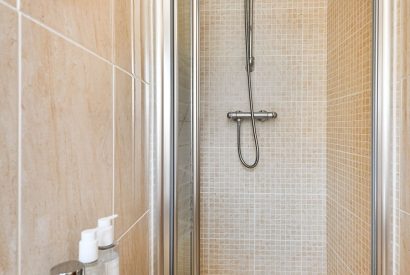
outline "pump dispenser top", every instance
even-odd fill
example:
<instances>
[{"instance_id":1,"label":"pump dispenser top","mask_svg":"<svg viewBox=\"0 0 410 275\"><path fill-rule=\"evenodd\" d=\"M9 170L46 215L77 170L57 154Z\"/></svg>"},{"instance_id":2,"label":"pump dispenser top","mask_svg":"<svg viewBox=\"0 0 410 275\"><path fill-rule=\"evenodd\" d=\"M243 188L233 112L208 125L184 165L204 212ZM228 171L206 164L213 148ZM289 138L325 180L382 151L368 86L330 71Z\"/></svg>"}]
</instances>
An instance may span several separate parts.
<instances>
[{"instance_id":1,"label":"pump dispenser top","mask_svg":"<svg viewBox=\"0 0 410 275\"><path fill-rule=\"evenodd\" d=\"M97 229L95 228L93 229L88 229L81 232L81 239L79 242L79 261L86 264L91 263L97 261L98 257L98 249L97 234L96 236Z\"/></svg>"},{"instance_id":2,"label":"pump dispenser top","mask_svg":"<svg viewBox=\"0 0 410 275\"><path fill-rule=\"evenodd\" d=\"M108 247L113 245L114 243L114 233L113 220L119 216L117 215L113 215L111 216L110 216L98 219L97 234L98 243L98 247Z\"/></svg>"}]
</instances>

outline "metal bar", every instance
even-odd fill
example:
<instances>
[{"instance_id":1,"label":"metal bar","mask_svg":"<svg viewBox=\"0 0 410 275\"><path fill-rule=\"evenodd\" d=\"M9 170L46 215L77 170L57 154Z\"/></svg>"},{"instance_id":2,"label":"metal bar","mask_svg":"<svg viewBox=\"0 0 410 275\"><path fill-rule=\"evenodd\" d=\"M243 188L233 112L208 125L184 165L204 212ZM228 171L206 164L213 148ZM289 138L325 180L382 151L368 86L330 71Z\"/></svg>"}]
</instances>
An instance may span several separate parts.
<instances>
[{"instance_id":1,"label":"metal bar","mask_svg":"<svg viewBox=\"0 0 410 275\"><path fill-rule=\"evenodd\" d=\"M193 223L192 266L192 274L196 275L200 275L200 173L199 156L200 150L199 141L200 133L199 135L200 113L200 96L199 75L200 47L199 40L200 36L199 32L200 28L200 19L199 0L194 0L192 3L192 58L192 104L192 141L193 189Z\"/></svg>"},{"instance_id":2,"label":"metal bar","mask_svg":"<svg viewBox=\"0 0 410 275\"><path fill-rule=\"evenodd\" d=\"M378 275L391 274L391 265L392 261L389 246L392 227L393 186L392 181L394 172L393 167L394 157L392 154L394 141L393 132L391 128L392 122L394 120L391 82L392 60L391 52L392 8L392 1L388 0L375 0L374 5L374 28L373 32L374 38L373 51L373 104L372 163L372 275Z\"/></svg>"},{"instance_id":3,"label":"metal bar","mask_svg":"<svg viewBox=\"0 0 410 275\"><path fill-rule=\"evenodd\" d=\"M173 199L174 163L174 100L173 96L174 92L174 72L173 39L174 35L173 32L174 28L173 21L173 7L174 2L172 0L168 1L162 1L162 29L163 33L162 44L163 57L162 72L163 76L162 85L162 102L163 106L162 131L163 136L162 143L162 178L163 208L162 212L163 218L163 275L173 275L173 262L174 258L173 251L174 244L173 233L173 223L174 219L173 207L174 203Z\"/></svg>"},{"instance_id":4,"label":"metal bar","mask_svg":"<svg viewBox=\"0 0 410 275\"><path fill-rule=\"evenodd\" d=\"M152 150L153 166L150 180L151 190L151 206L152 212L150 224L150 236L152 249L151 254L151 267L150 274L156 274L163 275L164 265L164 241L163 228L164 224L163 205L164 198L162 186L163 174L162 164L163 142L162 138L163 129L162 124L163 112L162 103L163 97L162 93L163 81L163 5L161 0L153 0L152 25L152 40L153 38L152 49L153 62L152 71L152 83L155 85L150 85L150 89L153 91L150 97L152 110L150 110L152 117L152 129L150 133L153 140Z\"/></svg>"},{"instance_id":5,"label":"metal bar","mask_svg":"<svg viewBox=\"0 0 410 275\"><path fill-rule=\"evenodd\" d=\"M372 63L373 67L372 96L372 233L371 266L371 275L382 275L382 260L380 248L381 246L380 221L381 213L379 205L380 201L378 197L378 175L377 171L378 167L378 156L377 152L378 148L378 85L378 75L379 35L378 31L379 25L379 0L373 0L373 58Z\"/></svg>"},{"instance_id":6,"label":"metal bar","mask_svg":"<svg viewBox=\"0 0 410 275\"><path fill-rule=\"evenodd\" d=\"M254 118L260 121L264 121L270 119L276 119L277 117L277 113L275 112L260 111L258 112L254 112ZM234 112L228 112L227 115L228 118L233 120L244 119L251 119L251 112L246 112L236 111Z\"/></svg>"},{"instance_id":7,"label":"metal bar","mask_svg":"<svg viewBox=\"0 0 410 275\"><path fill-rule=\"evenodd\" d=\"M178 40L178 31L179 33L178 18L179 15L178 10L179 0L171 0L173 6L172 9L172 36L171 40L172 45L173 75L173 103L172 101L173 108L172 112L173 120L173 131L172 129L173 137L173 166L172 177L173 177L171 186L172 190L172 209L171 207L172 217L171 236L172 240L171 245L171 249L172 253L171 258L171 266L170 264L171 275L177 274L178 244L178 210L177 203L178 199L177 184L178 184L177 177L178 171L177 167L178 161L178 135L177 128L178 130L179 94L179 69Z\"/></svg>"}]
</instances>

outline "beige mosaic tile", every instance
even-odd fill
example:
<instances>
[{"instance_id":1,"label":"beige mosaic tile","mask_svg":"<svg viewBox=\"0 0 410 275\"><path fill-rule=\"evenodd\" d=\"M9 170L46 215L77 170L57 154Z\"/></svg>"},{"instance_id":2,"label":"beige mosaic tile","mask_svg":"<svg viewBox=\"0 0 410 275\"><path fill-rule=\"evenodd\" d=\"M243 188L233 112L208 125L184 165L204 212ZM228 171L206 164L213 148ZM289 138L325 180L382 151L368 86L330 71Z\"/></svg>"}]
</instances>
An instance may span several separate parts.
<instances>
[{"instance_id":1,"label":"beige mosaic tile","mask_svg":"<svg viewBox=\"0 0 410 275\"><path fill-rule=\"evenodd\" d=\"M327 69L327 233L328 271L337 274L370 274L371 231L371 181L370 170L371 148L370 140L371 136L371 86L372 10L371 1L344 1L330 0L328 4L328 14L327 40L328 46Z\"/></svg>"},{"instance_id":2,"label":"beige mosaic tile","mask_svg":"<svg viewBox=\"0 0 410 275\"><path fill-rule=\"evenodd\" d=\"M257 124L261 154L260 164L253 170L248 170L239 163L236 148L236 124L226 119L226 112L236 110L249 111L244 58L243 1L232 0L226 1L209 0L201 2L201 174L201 274L299 274L305 271L311 274L326 274L326 61L326 1L255 1L255 49L256 66L253 76L255 109L278 111L278 119ZM243 122L242 145L246 161L252 161L254 151L249 122Z\"/></svg>"}]
</instances>

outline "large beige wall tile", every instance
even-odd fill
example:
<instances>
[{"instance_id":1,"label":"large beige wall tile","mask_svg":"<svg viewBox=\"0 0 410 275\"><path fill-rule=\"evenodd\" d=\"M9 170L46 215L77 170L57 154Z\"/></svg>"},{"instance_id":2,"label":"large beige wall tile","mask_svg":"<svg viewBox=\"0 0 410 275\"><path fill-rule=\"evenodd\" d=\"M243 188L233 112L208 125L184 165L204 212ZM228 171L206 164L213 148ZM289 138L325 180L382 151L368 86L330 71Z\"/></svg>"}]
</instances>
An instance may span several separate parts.
<instances>
[{"instance_id":1,"label":"large beige wall tile","mask_svg":"<svg viewBox=\"0 0 410 275\"><path fill-rule=\"evenodd\" d=\"M149 228L148 223L149 219L149 215L147 214L121 239L119 243L120 265L120 274L149 275Z\"/></svg>"},{"instance_id":2,"label":"large beige wall tile","mask_svg":"<svg viewBox=\"0 0 410 275\"><path fill-rule=\"evenodd\" d=\"M81 230L95 226L97 218L110 214L112 210L112 75L111 66L45 30L30 21L23 20L23 135L22 140L23 156L22 239L22 274L46 274L52 265L65 260L77 258L78 242Z\"/></svg>"},{"instance_id":3,"label":"large beige wall tile","mask_svg":"<svg viewBox=\"0 0 410 275\"><path fill-rule=\"evenodd\" d=\"M410 173L409 169L410 159L410 101L410 78L405 78L407 79L402 80L402 98L401 105L402 103L401 131L400 135L401 139L400 148L400 162L401 166L400 171L400 205L401 209L409 213L410 213Z\"/></svg>"},{"instance_id":4,"label":"large beige wall tile","mask_svg":"<svg viewBox=\"0 0 410 275\"><path fill-rule=\"evenodd\" d=\"M139 77L146 82L150 82L149 68L150 58L150 34L151 11L151 0L134 0L134 41L134 52L135 74Z\"/></svg>"},{"instance_id":5,"label":"large beige wall tile","mask_svg":"<svg viewBox=\"0 0 410 275\"><path fill-rule=\"evenodd\" d=\"M409 20L410 14L410 5L409 1L404 0L400 0L401 7L402 33L402 39L401 43L402 43L398 59L399 58L402 65L402 68L401 75L406 77L410 76L410 18Z\"/></svg>"},{"instance_id":6,"label":"large beige wall tile","mask_svg":"<svg viewBox=\"0 0 410 275\"><path fill-rule=\"evenodd\" d=\"M115 142L116 146L115 153L115 176L116 180L115 187L115 212L120 215L116 222L116 235L120 236L136 222L148 208L147 201L147 189L144 176L144 169L137 169L140 167L144 168L141 162L145 160L141 154L143 145L142 126L140 121L143 116L142 99L143 99L141 85L138 81L135 81L135 92L134 101L135 120L132 119L133 113L133 93L132 78L126 74L117 70L116 73L116 89L115 94L116 98L115 117L116 125ZM133 159L135 162L135 168L134 172ZM131 142L135 136L135 143ZM132 149L135 145L135 154ZM135 134L132 132L135 126Z\"/></svg>"},{"instance_id":7,"label":"large beige wall tile","mask_svg":"<svg viewBox=\"0 0 410 275\"><path fill-rule=\"evenodd\" d=\"M410 225L410 215L402 212L400 215L400 230L401 234L400 239L400 273L401 275L410 274L410 260L409 262L410 256L410 229L409 231Z\"/></svg>"},{"instance_id":8,"label":"large beige wall tile","mask_svg":"<svg viewBox=\"0 0 410 275\"><path fill-rule=\"evenodd\" d=\"M397 31L401 33L401 40L398 41L397 54L396 52L399 68L396 83L401 91L401 100L399 108L401 109L401 118L398 120L401 122L400 137L400 179L400 209L407 212L400 212L400 252L399 256L400 268L400 274L410 274L410 219L410 195L410 174L409 170L410 160L410 77L410 21L409 17L410 13L410 2L403 0L397 2L400 4L400 24Z\"/></svg>"},{"instance_id":9,"label":"large beige wall tile","mask_svg":"<svg viewBox=\"0 0 410 275\"><path fill-rule=\"evenodd\" d=\"M0 228L0 274L16 274L17 268L16 264L17 254L17 179L18 169L17 165L18 123L18 79L17 70L18 66L17 57L17 14L10 9L0 4L0 91L0 219L2 222Z\"/></svg>"},{"instance_id":10,"label":"large beige wall tile","mask_svg":"<svg viewBox=\"0 0 410 275\"><path fill-rule=\"evenodd\" d=\"M133 95L133 79L122 71L116 70L115 75L115 162L115 212L120 215L116 222L116 233L118 237L125 232L137 219L135 215L136 210L134 206L135 204L135 188L133 178L133 119L133 105L132 101Z\"/></svg>"},{"instance_id":11,"label":"large beige wall tile","mask_svg":"<svg viewBox=\"0 0 410 275\"><path fill-rule=\"evenodd\" d=\"M14 6L16 6L16 0L6 0L4 1Z\"/></svg>"},{"instance_id":12,"label":"large beige wall tile","mask_svg":"<svg viewBox=\"0 0 410 275\"><path fill-rule=\"evenodd\" d=\"M132 27L132 0L115 0L115 13L114 17L115 23L115 41L114 45L115 53L115 63L129 72L132 72L132 37L131 33ZM139 17L134 20L140 20Z\"/></svg>"},{"instance_id":13,"label":"large beige wall tile","mask_svg":"<svg viewBox=\"0 0 410 275\"><path fill-rule=\"evenodd\" d=\"M22 0L22 10L26 13L53 28L59 32L81 44L100 55L108 59L112 58L112 13L111 9L112 5L111 0L89 0L85 1L79 0L61 0L57 1L51 0L39 0L35 1L29 0Z\"/></svg>"},{"instance_id":14,"label":"large beige wall tile","mask_svg":"<svg viewBox=\"0 0 410 275\"><path fill-rule=\"evenodd\" d=\"M135 144L134 149L134 179L136 187L135 193L135 198L137 201L135 206L138 210L136 217L139 217L143 213L149 209L148 200L148 185L146 176L146 172L148 168L147 162L148 160L146 153L147 153L146 146L146 134L144 129L146 129L145 120L145 107L144 103L148 92L149 92L149 88L146 84L136 81L134 93L134 107L135 111L134 118L134 140Z\"/></svg>"}]
</instances>

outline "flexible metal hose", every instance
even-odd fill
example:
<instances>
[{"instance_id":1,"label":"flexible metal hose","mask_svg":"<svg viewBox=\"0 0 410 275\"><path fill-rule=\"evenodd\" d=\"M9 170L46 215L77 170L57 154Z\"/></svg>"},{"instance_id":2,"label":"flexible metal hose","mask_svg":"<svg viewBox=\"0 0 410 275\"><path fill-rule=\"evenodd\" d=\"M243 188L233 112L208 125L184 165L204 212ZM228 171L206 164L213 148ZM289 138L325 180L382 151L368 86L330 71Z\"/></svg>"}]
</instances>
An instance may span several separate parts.
<instances>
[{"instance_id":1,"label":"flexible metal hose","mask_svg":"<svg viewBox=\"0 0 410 275\"><path fill-rule=\"evenodd\" d=\"M248 164L243 158L241 150L241 137L240 133L241 123L240 119L237 120L237 143L239 159L244 166L248 168L254 168L258 165L260 155L259 151L259 147L254 114L253 101L252 80L251 73L253 69L252 43L252 39L253 11L253 0L245 0L245 33L246 55L246 62L247 82L248 90L249 104L251 116L252 129L255 148L255 160L252 164Z\"/></svg>"}]
</instances>

